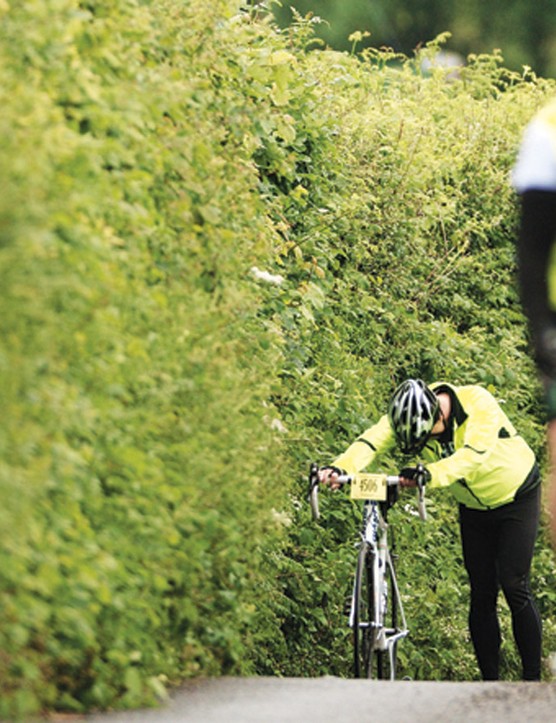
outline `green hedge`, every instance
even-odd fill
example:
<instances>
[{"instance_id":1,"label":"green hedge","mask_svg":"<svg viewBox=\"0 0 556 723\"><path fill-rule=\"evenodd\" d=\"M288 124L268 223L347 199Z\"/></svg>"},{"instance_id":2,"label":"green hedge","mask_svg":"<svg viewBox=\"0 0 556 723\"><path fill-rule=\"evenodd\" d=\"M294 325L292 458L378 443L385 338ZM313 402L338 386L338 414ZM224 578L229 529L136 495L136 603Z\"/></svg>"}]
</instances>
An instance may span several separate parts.
<instances>
[{"instance_id":1,"label":"green hedge","mask_svg":"<svg viewBox=\"0 0 556 723\"><path fill-rule=\"evenodd\" d=\"M271 515L286 493L269 482L281 465L280 435L271 428L276 414L268 398L280 355L275 330L258 319L261 291L249 268L266 263L275 233L256 188L256 173L246 143L253 131L243 95L236 89L222 90L219 78L225 22L231 22L226 2L191 6L176 2L68 2L28 2L3 9L1 39L3 189L0 224L2 296L0 300L2 424L0 583L0 701L0 712L32 712L46 705L72 709L136 705L154 700L168 683L190 675L252 670L243 649L261 587L266 546L282 528Z\"/></svg>"},{"instance_id":2,"label":"green hedge","mask_svg":"<svg viewBox=\"0 0 556 723\"><path fill-rule=\"evenodd\" d=\"M508 73L498 57L472 57L459 79L421 73L421 62L377 51L351 56L315 48L310 18L280 33L262 7L240 10L236 2L108 0L33 0L0 5L0 142L3 192L0 196L0 388L5 421L0 430L0 605L0 715L13 717L51 708L74 710L137 706L153 702L184 677L222 674L349 675L349 649L342 610L354 556L350 540L358 514L348 502L326 499L323 526L309 523L302 476L310 459L329 459L382 410L394 383L409 374L486 384L507 401L508 410L536 447L543 448L539 395L515 288L513 242L517 212L507 177L523 124L552 88L548 82ZM452 505L438 497L430 524L423 528L399 507L400 546L416 551L402 571L410 619L417 629L435 632L405 645L402 662L415 677L465 679L475 674L464 629L465 597ZM544 619L554 612L553 557L542 538L538 561ZM555 634L547 621L547 646Z\"/></svg>"}]
</instances>

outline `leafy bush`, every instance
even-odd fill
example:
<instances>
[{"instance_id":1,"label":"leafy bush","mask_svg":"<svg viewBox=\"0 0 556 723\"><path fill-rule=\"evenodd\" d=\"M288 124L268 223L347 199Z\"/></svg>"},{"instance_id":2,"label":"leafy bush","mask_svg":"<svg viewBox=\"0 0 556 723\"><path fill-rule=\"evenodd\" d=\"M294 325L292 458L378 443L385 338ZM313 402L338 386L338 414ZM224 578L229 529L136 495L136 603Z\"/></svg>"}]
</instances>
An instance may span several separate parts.
<instances>
[{"instance_id":1,"label":"leafy bush","mask_svg":"<svg viewBox=\"0 0 556 723\"><path fill-rule=\"evenodd\" d=\"M166 687L190 675L350 673L343 609L353 558L351 540L358 513L351 503L326 500L323 526L309 523L300 476L310 459L328 459L381 412L394 383L409 374L486 384L506 400L509 412L537 448L543 446L539 397L514 281L515 204L506 179L523 124L551 89L550 83L505 72L498 57L473 57L459 79L422 75L420 61L371 50L358 57L315 49L310 19L280 33L262 6L241 10L235 2L109 0L31 0L23 4L0 4L2 194L0 198L0 384L5 422L0 431L0 517L5 533L0 544L0 715L18 716L48 708L76 710L144 705L163 695ZM400 548L416 550L402 573L410 619L424 634L405 647L403 664L414 677L465 679L475 675L462 619L444 611L465 610L465 594L450 503L439 497L433 523L422 529L400 510ZM552 559L543 540L536 565L539 580L552 581ZM555 602L546 590L540 598L547 618Z\"/></svg>"},{"instance_id":2,"label":"leafy bush","mask_svg":"<svg viewBox=\"0 0 556 723\"><path fill-rule=\"evenodd\" d=\"M261 290L248 269L267 258L275 232L254 189L256 176L243 140L251 125L238 91L219 89L216 37L217 23L229 16L225 2L203 11L175 2L155 3L150 10L140 2L68 2L30 3L4 10L2 21L3 98L7 110L0 143L4 152L1 267L2 395L6 423L2 429L2 517L6 531L0 547L2 609L0 674L3 712L32 712L45 705L72 709L135 705L154 700L167 683L187 675L250 670L243 644L255 608L266 548L281 528L269 513L284 498L280 488L267 483L282 459L269 390L281 352L275 329L257 319Z\"/></svg>"}]
</instances>

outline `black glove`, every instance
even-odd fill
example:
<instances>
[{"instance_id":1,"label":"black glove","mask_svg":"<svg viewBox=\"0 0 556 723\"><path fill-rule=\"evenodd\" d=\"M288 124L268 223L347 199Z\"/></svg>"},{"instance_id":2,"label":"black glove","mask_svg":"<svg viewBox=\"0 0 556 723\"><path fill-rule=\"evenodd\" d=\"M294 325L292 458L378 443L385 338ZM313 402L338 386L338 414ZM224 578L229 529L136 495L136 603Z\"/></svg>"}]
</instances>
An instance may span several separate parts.
<instances>
[{"instance_id":1,"label":"black glove","mask_svg":"<svg viewBox=\"0 0 556 723\"><path fill-rule=\"evenodd\" d=\"M417 467L405 467L399 472L399 476L404 477L411 480L416 480L422 474L422 482L427 483L431 480L431 475L429 471L422 465L418 465Z\"/></svg>"}]
</instances>

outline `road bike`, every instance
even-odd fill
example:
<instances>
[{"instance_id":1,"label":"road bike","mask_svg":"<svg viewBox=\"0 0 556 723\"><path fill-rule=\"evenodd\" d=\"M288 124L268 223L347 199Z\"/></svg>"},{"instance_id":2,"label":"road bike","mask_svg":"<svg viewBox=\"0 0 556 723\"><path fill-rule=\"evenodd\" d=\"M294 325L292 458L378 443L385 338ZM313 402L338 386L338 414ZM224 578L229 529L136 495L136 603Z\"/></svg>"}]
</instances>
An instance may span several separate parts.
<instances>
[{"instance_id":1,"label":"road bike","mask_svg":"<svg viewBox=\"0 0 556 723\"><path fill-rule=\"evenodd\" d=\"M386 680L396 680L396 668L397 646L409 633L395 570L393 553L390 546L390 532L387 520L388 510L396 501L400 475L368 474L346 475L340 474L337 483L350 485L351 497L363 501L361 527L358 542L358 554L350 604L349 623L353 637L353 669L355 678L374 678ZM310 466L308 495L314 519L319 519L320 515L318 498L319 484L319 466L315 462ZM419 514L422 520L426 520L425 492L426 470L419 464L415 472Z\"/></svg>"}]
</instances>

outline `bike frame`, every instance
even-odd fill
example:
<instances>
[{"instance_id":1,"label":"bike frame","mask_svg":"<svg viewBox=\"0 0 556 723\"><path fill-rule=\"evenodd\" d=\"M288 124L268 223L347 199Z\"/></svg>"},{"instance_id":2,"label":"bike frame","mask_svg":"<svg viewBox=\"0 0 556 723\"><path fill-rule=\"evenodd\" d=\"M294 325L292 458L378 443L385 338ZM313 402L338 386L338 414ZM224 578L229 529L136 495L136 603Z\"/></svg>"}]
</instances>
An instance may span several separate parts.
<instances>
[{"instance_id":1,"label":"bike frame","mask_svg":"<svg viewBox=\"0 0 556 723\"><path fill-rule=\"evenodd\" d=\"M388 655L390 663L390 679L395 680L395 649L398 642L407 636L409 632L388 542L388 524L380 509L380 503L373 501L366 501L363 508L363 515L360 545L366 545L372 555L373 567L373 578L377 583L373 586L374 602L374 618L370 623L375 630L376 640L375 648L384 652ZM393 593L395 600L390 601L390 605L396 605L401 622L400 626L394 628L386 626L385 617L388 591L387 574L391 576ZM355 622L355 580L354 591L352 595L349 620L349 625L353 630Z\"/></svg>"},{"instance_id":2,"label":"bike frame","mask_svg":"<svg viewBox=\"0 0 556 723\"><path fill-rule=\"evenodd\" d=\"M364 500L358 559L350 605L349 624L354 636L355 670L358 677L360 663L358 658L360 641L366 639L370 627L373 633L369 654L377 654L377 664L382 672L383 656L388 656L391 681L395 679L396 647L398 642L407 636L409 632L390 549L387 518L388 502L388 497L369 498L358 494L355 498ZM372 620L360 620L357 598L361 599L361 565L365 565L369 556L372 561L372 568L366 567L372 581ZM314 520L318 520L320 516L318 500L319 476L319 466L313 462L310 467L308 496ZM416 476L419 516L426 521L425 488L426 469L418 464ZM335 481L339 484L351 484L357 476L338 473ZM387 486L397 486L400 480L399 476L378 475ZM388 610L392 612L393 626L388 624ZM365 481L374 486L376 479ZM388 601L389 588L393 599ZM363 493L370 492L371 487L367 487Z\"/></svg>"}]
</instances>

